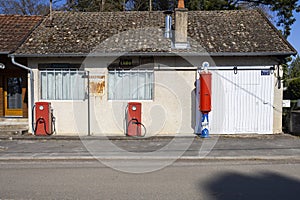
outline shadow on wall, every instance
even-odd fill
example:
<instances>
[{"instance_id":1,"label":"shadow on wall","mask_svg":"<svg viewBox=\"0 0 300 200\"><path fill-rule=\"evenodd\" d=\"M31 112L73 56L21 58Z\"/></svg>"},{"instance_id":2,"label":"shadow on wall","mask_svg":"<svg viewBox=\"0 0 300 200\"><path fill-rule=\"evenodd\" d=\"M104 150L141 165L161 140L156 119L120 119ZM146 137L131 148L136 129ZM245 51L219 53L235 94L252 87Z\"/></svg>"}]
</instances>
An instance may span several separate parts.
<instances>
[{"instance_id":1,"label":"shadow on wall","mask_svg":"<svg viewBox=\"0 0 300 200\"><path fill-rule=\"evenodd\" d=\"M195 81L194 84L195 88L191 91L191 128L195 131L193 132L197 134L201 133L201 126L199 125L199 121L202 117L201 113L198 111L199 107L199 103L198 98L199 100L199 95L196 93L200 93L199 92L197 88L198 83L199 85L199 81Z\"/></svg>"},{"instance_id":2,"label":"shadow on wall","mask_svg":"<svg viewBox=\"0 0 300 200\"><path fill-rule=\"evenodd\" d=\"M228 173L219 175L216 179L210 181L206 184L205 189L207 193L211 195L211 199L220 200L284 200L282 199L291 200L296 200L300 199L300 181L274 173L267 172L263 172L254 176L250 176L237 173Z\"/></svg>"},{"instance_id":3,"label":"shadow on wall","mask_svg":"<svg viewBox=\"0 0 300 200\"><path fill-rule=\"evenodd\" d=\"M194 131L195 132L197 131L195 129L196 125L196 105L197 107L196 102L196 88L192 90L191 95L191 120L192 118L191 123L191 127Z\"/></svg>"}]
</instances>

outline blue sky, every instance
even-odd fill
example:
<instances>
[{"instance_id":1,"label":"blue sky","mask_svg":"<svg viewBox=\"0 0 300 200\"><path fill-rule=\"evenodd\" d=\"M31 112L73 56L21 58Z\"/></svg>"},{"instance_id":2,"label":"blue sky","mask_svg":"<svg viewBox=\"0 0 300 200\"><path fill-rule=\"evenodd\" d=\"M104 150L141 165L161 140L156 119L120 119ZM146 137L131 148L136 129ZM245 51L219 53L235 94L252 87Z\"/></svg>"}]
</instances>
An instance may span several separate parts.
<instances>
[{"instance_id":1,"label":"blue sky","mask_svg":"<svg viewBox=\"0 0 300 200\"><path fill-rule=\"evenodd\" d=\"M294 13L295 19L296 17L296 21L292 26L291 34L288 38L288 40L298 52L299 55L300 51L300 13Z\"/></svg>"}]
</instances>

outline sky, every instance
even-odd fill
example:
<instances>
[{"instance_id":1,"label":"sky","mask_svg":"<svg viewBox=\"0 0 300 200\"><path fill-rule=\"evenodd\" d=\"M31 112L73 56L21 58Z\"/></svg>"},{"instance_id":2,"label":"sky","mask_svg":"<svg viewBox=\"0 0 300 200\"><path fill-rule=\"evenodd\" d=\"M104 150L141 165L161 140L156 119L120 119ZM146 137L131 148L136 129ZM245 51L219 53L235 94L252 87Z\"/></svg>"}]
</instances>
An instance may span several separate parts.
<instances>
[{"instance_id":1,"label":"sky","mask_svg":"<svg viewBox=\"0 0 300 200\"><path fill-rule=\"evenodd\" d=\"M299 56L300 50L300 13L294 13L295 19L296 17L296 21L292 26L291 34L288 38L288 40L297 51Z\"/></svg>"}]
</instances>

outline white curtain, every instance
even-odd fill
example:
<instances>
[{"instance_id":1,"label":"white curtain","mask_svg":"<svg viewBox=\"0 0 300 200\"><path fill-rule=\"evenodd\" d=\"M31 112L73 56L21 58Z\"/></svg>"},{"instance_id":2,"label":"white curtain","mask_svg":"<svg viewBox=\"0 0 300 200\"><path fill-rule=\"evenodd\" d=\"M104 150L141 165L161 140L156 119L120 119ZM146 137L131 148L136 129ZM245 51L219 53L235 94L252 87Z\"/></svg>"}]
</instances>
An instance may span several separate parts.
<instances>
[{"instance_id":1,"label":"white curtain","mask_svg":"<svg viewBox=\"0 0 300 200\"><path fill-rule=\"evenodd\" d=\"M109 71L109 81L108 85L109 89L108 88L109 95L108 95L110 100L151 100L152 98L153 84L153 70L112 70L114 71Z\"/></svg>"},{"instance_id":2,"label":"white curtain","mask_svg":"<svg viewBox=\"0 0 300 200\"><path fill-rule=\"evenodd\" d=\"M46 71L41 71L41 98L44 100L83 100L85 97L85 81L83 77L84 73L84 72L76 70L44 70Z\"/></svg>"}]
</instances>

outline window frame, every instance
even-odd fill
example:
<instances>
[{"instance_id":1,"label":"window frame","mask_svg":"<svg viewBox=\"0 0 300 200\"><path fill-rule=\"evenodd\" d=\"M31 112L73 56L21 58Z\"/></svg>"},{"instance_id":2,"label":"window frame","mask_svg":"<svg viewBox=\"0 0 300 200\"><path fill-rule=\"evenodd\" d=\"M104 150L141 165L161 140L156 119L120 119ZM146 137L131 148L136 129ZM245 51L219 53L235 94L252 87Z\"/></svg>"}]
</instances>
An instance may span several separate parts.
<instances>
[{"instance_id":1,"label":"window frame","mask_svg":"<svg viewBox=\"0 0 300 200\"><path fill-rule=\"evenodd\" d=\"M124 68L115 67L111 68L108 68L108 72L107 85L108 89L107 90L107 100L110 101L153 101L154 99L154 90L155 86L154 81L154 68L139 68L135 67L129 68ZM127 73L130 77L130 74L137 73L137 83L140 83L140 80L139 73L144 73L151 74L150 81L147 77L148 75L145 76L146 78L145 82L143 83L143 87L144 93L146 93L146 89L144 87L146 85L150 85L148 89L149 91L149 98L145 98L147 97L146 94L143 98L139 98L138 91L137 94L137 98L133 98L132 95L128 95L132 97L126 98L124 94L122 94L120 99L120 95L116 95L111 93L111 89L110 87L116 87L115 85L111 86L110 82L111 78L111 75L113 75L115 79L116 75L116 73ZM122 81L122 85L123 87L124 80L119 80L114 80L114 85L117 81ZM129 83L129 93L132 93L130 85L131 81Z\"/></svg>"},{"instance_id":2,"label":"window frame","mask_svg":"<svg viewBox=\"0 0 300 200\"><path fill-rule=\"evenodd\" d=\"M51 101L81 101L86 99L86 81L84 77L81 83L78 77L80 76L84 76L86 75L86 71L78 69L79 68L44 68L40 70L39 69L39 74L40 78L39 87L40 95L39 93L40 100ZM49 97L48 77L48 73L54 73L54 89L53 87L54 93L54 97L52 98ZM77 97L78 98L74 98L74 96L73 89L78 88L72 84L70 84L72 72L73 73L75 72L77 83L75 84L79 86L79 88L83 90L82 93L78 92ZM69 93L66 98L63 97L64 91L64 87L63 82L64 84L63 73L67 73L69 78L68 83L68 91ZM56 83L57 85L56 77L56 73L61 73L62 78L61 85L58 89L61 90L61 98L57 97L57 90ZM46 93L46 97L43 96L43 73L46 73L47 80Z\"/></svg>"}]
</instances>

